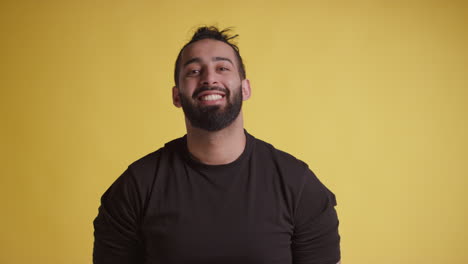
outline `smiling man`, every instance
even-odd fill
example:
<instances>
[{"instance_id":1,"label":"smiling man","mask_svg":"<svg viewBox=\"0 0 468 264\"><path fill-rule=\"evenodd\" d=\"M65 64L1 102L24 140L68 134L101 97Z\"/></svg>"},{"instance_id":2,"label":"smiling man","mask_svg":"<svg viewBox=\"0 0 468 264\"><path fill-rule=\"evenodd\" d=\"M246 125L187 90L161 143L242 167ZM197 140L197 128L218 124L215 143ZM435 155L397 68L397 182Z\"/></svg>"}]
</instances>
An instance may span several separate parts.
<instances>
[{"instance_id":1,"label":"smiling man","mask_svg":"<svg viewBox=\"0 0 468 264\"><path fill-rule=\"evenodd\" d=\"M178 263L255 264L265 263L272 264L334 264L340 261L340 250L335 196L318 180L305 163L252 136L243 127L242 102L250 98L251 89L238 48L231 41L229 30L220 31L214 27L201 27L181 50L176 60L175 75L175 85L172 90L172 99L175 106L184 110L187 135L167 143L164 147L131 164L102 197L98 215L95 221L94 263L143 263L166 264Z\"/></svg>"}]
</instances>

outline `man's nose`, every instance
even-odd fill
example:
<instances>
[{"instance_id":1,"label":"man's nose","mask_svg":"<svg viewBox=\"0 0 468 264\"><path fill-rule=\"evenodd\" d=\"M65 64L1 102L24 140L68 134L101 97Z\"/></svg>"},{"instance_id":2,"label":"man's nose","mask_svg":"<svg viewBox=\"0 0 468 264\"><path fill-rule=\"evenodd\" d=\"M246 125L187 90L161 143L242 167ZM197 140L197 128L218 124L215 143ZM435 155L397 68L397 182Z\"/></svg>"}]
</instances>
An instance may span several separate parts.
<instances>
[{"instance_id":1,"label":"man's nose","mask_svg":"<svg viewBox=\"0 0 468 264\"><path fill-rule=\"evenodd\" d=\"M201 85L214 85L218 83L217 77L215 72L214 71L210 69L207 69L203 71L202 74L200 81Z\"/></svg>"}]
</instances>

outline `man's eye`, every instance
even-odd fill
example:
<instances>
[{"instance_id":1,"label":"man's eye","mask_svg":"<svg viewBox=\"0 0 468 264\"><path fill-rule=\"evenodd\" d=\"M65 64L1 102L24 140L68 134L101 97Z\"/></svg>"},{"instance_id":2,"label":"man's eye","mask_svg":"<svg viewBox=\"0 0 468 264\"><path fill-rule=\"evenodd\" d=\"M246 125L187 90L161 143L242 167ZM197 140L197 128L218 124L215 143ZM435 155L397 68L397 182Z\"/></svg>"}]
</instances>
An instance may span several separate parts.
<instances>
[{"instance_id":1,"label":"man's eye","mask_svg":"<svg viewBox=\"0 0 468 264\"><path fill-rule=\"evenodd\" d=\"M229 71L229 68L225 67L220 67L219 70L222 71Z\"/></svg>"},{"instance_id":2,"label":"man's eye","mask_svg":"<svg viewBox=\"0 0 468 264\"><path fill-rule=\"evenodd\" d=\"M190 70L186 73L189 75L196 75L200 73L200 70L199 70L193 69L195 70Z\"/></svg>"}]
</instances>

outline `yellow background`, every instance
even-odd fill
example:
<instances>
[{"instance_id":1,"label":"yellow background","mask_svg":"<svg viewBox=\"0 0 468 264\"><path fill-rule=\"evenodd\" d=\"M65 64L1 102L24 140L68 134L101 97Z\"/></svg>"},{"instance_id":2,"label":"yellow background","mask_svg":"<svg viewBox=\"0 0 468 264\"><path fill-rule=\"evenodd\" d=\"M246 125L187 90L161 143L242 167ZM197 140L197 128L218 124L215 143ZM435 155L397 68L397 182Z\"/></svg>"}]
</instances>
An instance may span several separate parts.
<instances>
[{"instance_id":1,"label":"yellow background","mask_svg":"<svg viewBox=\"0 0 468 264\"><path fill-rule=\"evenodd\" d=\"M177 53L199 24L216 24L221 27L234 26L254 95L245 105L244 112L248 131L307 162L319 177L338 196L343 264L446 263L468 263L468 198L464 192L467 187L468 127L468 5L462 1L282 1L239 0L235 1L115 1L4 1L0 3L1 169L0 263L91 263L93 237L92 222L97 213L100 196L131 162L161 147L165 142L184 134L183 113L171 105L173 66Z\"/></svg>"}]
</instances>

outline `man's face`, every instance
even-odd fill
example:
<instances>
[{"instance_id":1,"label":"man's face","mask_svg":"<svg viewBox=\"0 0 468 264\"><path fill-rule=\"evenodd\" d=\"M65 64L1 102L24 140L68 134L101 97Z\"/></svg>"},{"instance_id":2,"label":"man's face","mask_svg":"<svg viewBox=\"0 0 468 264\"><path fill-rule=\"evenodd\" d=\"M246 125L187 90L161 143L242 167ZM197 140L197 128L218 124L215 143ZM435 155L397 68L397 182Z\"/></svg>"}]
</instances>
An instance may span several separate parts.
<instances>
[{"instance_id":1,"label":"man's face","mask_svg":"<svg viewBox=\"0 0 468 264\"><path fill-rule=\"evenodd\" d=\"M241 80L238 69L238 63L233 49L227 44L220 41L205 39L193 43L186 47L182 53L180 62L179 83L178 87L173 87L173 98L175 106L182 107L186 117L192 126L209 131L218 131L230 125L239 115L244 97L247 80ZM250 95L250 91L246 97Z\"/></svg>"}]
</instances>

